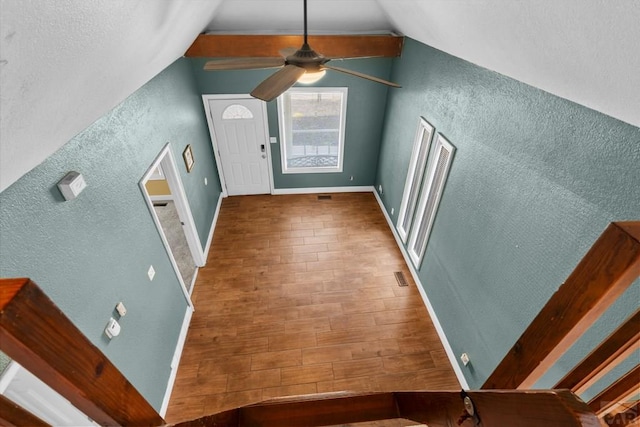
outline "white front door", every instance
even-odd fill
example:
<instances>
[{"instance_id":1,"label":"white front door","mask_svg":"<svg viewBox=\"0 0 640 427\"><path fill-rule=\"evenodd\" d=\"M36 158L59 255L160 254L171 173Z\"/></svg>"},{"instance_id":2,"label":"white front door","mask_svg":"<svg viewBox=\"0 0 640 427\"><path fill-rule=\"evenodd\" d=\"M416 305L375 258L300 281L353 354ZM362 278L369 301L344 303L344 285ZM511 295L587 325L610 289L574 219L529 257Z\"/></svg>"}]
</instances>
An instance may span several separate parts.
<instances>
[{"instance_id":1,"label":"white front door","mask_svg":"<svg viewBox=\"0 0 640 427\"><path fill-rule=\"evenodd\" d=\"M207 99L213 132L212 138L214 149L218 151L221 169L221 176L229 196L271 193L270 175L269 146L266 116L266 106L263 101L252 98L243 97L239 98L232 97L222 98L212 96Z\"/></svg>"}]
</instances>

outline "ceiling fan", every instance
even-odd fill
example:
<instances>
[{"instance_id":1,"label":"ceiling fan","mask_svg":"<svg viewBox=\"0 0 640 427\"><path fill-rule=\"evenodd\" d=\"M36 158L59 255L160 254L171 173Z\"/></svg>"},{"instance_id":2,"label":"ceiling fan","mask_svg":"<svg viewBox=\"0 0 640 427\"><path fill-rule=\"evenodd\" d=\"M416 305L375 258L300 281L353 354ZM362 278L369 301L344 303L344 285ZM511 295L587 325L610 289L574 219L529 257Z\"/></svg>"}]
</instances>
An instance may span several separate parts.
<instances>
[{"instance_id":1,"label":"ceiling fan","mask_svg":"<svg viewBox=\"0 0 640 427\"><path fill-rule=\"evenodd\" d=\"M341 72L366 79L393 87L400 87L398 84L370 75L342 68L326 65L332 59L315 52L309 45L307 39L307 0L304 0L304 42L300 49L290 48L281 50L282 58L238 58L211 60L205 64L204 69L208 71L221 70L231 70L281 68L258 85L250 94L254 97L268 102L278 97L297 82L306 83L312 83L319 80L329 70Z\"/></svg>"}]
</instances>

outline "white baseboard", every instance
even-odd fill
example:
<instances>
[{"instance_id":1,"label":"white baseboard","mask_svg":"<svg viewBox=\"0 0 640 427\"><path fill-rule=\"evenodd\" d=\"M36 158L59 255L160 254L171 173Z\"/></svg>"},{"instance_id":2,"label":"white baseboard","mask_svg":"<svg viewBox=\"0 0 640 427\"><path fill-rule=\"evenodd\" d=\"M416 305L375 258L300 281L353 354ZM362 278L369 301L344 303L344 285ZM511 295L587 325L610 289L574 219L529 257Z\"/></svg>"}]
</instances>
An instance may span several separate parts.
<instances>
[{"instance_id":1,"label":"white baseboard","mask_svg":"<svg viewBox=\"0 0 640 427\"><path fill-rule=\"evenodd\" d=\"M300 194L332 193L360 192L370 192L374 191L374 186L345 186L343 187L326 187L304 188L291 188L273 189L272 192L273 195Z\"/></svg>"},{"instance_id":2,"label":"white baseboard","mask_svg":"<svg viewBox=\"0 0 640 427\"><path fill-rule=\"evenodd\" d=\"M388 213L381 199L376 191L373 192L385 217L414 280L430 316L457 378L463 390L469 390L469 385L457 361L457 359L452 349L430 301L406 250Z\"/></svg>"},{"instance_id":3,"label":"white baseboard","mask_svg":"<svg viewBox=\"0 0 640 427\"><path fill-rule=\"evenodd\" d=\"M210 229L210 230L204 251L205 262L210 250L217 221L221 207L222 202L225 197L224 193L221 193L218 198L218 200L216 208ZM193 290L193 285L192 288Z\"/></svg>"},{"instance_id":4,"label":"white baseboard","mask_svg":"<svg viewBox=\"0 0 640 427\"><path fill-rule=\"evenodd\" d=\"M182 353L191 321L193 310L191 306L187 306L181 330L171 364L171 371L164 397L161 409L159 413L163 419L166 414L176 377Z\"/></svg>"},{"instance_id":5,"label":"white baseboard","mask_svg":"<svg viewBox=\"0 0 640 427\"><path fill-rule=\"evenodd\" d=\"M172 392L178 369L180 360L188 332L191 319L194 309L191 304L187 309L180 334L171 364L171 372L160 413L161 416L164 417L168 408L170 397ZM207 241L204 251L204 257L206 261L212 243L213 237L223 198L226 197L222 192L219 196ZM195 286L197 275L199 270L197 267L191 282L190 295L192 294Z\"/></svg>"}]
</instances>

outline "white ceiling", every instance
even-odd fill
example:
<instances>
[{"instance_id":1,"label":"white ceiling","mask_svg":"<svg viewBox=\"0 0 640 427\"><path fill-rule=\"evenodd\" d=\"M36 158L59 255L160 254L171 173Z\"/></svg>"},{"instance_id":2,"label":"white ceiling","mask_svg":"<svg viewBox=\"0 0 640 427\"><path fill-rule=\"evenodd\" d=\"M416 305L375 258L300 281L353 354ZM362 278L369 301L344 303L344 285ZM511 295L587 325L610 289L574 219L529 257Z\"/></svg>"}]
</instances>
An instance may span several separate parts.
<instances>
[{"instance_id":1,"label":"white ceiling","mask_svg":"<svg viewBox=\"0 0 640 427\"><path fill-rule=\"evenodd\" d=\"M302 0L61 0L0 0L0 192L31 169L181 56L197 35L204 30L246 33L300 33L302 29ZM309 32L314 33L347 33L392 30L459 57L640 127L640 0L309 0Z\"/></svg>"}]
</instances>

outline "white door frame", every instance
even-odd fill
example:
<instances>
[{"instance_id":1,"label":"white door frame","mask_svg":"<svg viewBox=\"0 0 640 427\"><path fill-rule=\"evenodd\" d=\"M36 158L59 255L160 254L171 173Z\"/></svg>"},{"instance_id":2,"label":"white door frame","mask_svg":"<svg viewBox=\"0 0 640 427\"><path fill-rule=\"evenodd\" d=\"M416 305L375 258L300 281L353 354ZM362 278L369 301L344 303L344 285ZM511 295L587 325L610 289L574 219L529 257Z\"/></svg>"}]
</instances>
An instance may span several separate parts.
<instances>
[{"instance_id":1,"label":"white door frame","mask_svg":"<svg viewBox=\"0 0 640 427\"><path fill-rule=\"evenodd\" d=\"M222 188L222 197L228 196L226 183L223 170L217 141L209 104L209 100L232 100L257 99L248 94L204 94L202 96L206 118L210 134L217 167L218 173ZM264 127L264 133L266 138L265 143L268 165L267 165L269 180L270 194L274 194L274 184L271 153L269 135L269 131L267 109L267 103L262 100L261 105Z\"/></svg>"},{"instance_id":2,"label":"white door frame","mask_svg":"<svg viewBox=\"0 0 640 427\"><path fill-rule=\"evenodd\" d=\"M0 376L0 394L7 398L35 416L52 425L61 426L100 426L65 398L47 384L16 362L12 360Z\"/></svg>"},{"instance_id":3,"label":"white door frame","mask_svg":"<svg viewBox=\"0 0 640 427\"><path fill-rule=\"evenodd\" d=\"M162 169L172 194L175 207L182 222L184 223L183 228L189 248L196 266L200 267L205 265L206 259L197 231L195 224L182 182L172 152L170 143L167 143L158 155L141 180L139 184L146 202L171 262L177 276L183 292L189 306L193 308L193 304L187 287L178 268L177 264L163 230L156 212L153 206L153 202L146 189L145 184L154 173L162 162Z\"/></svg>"}]
</instances>

